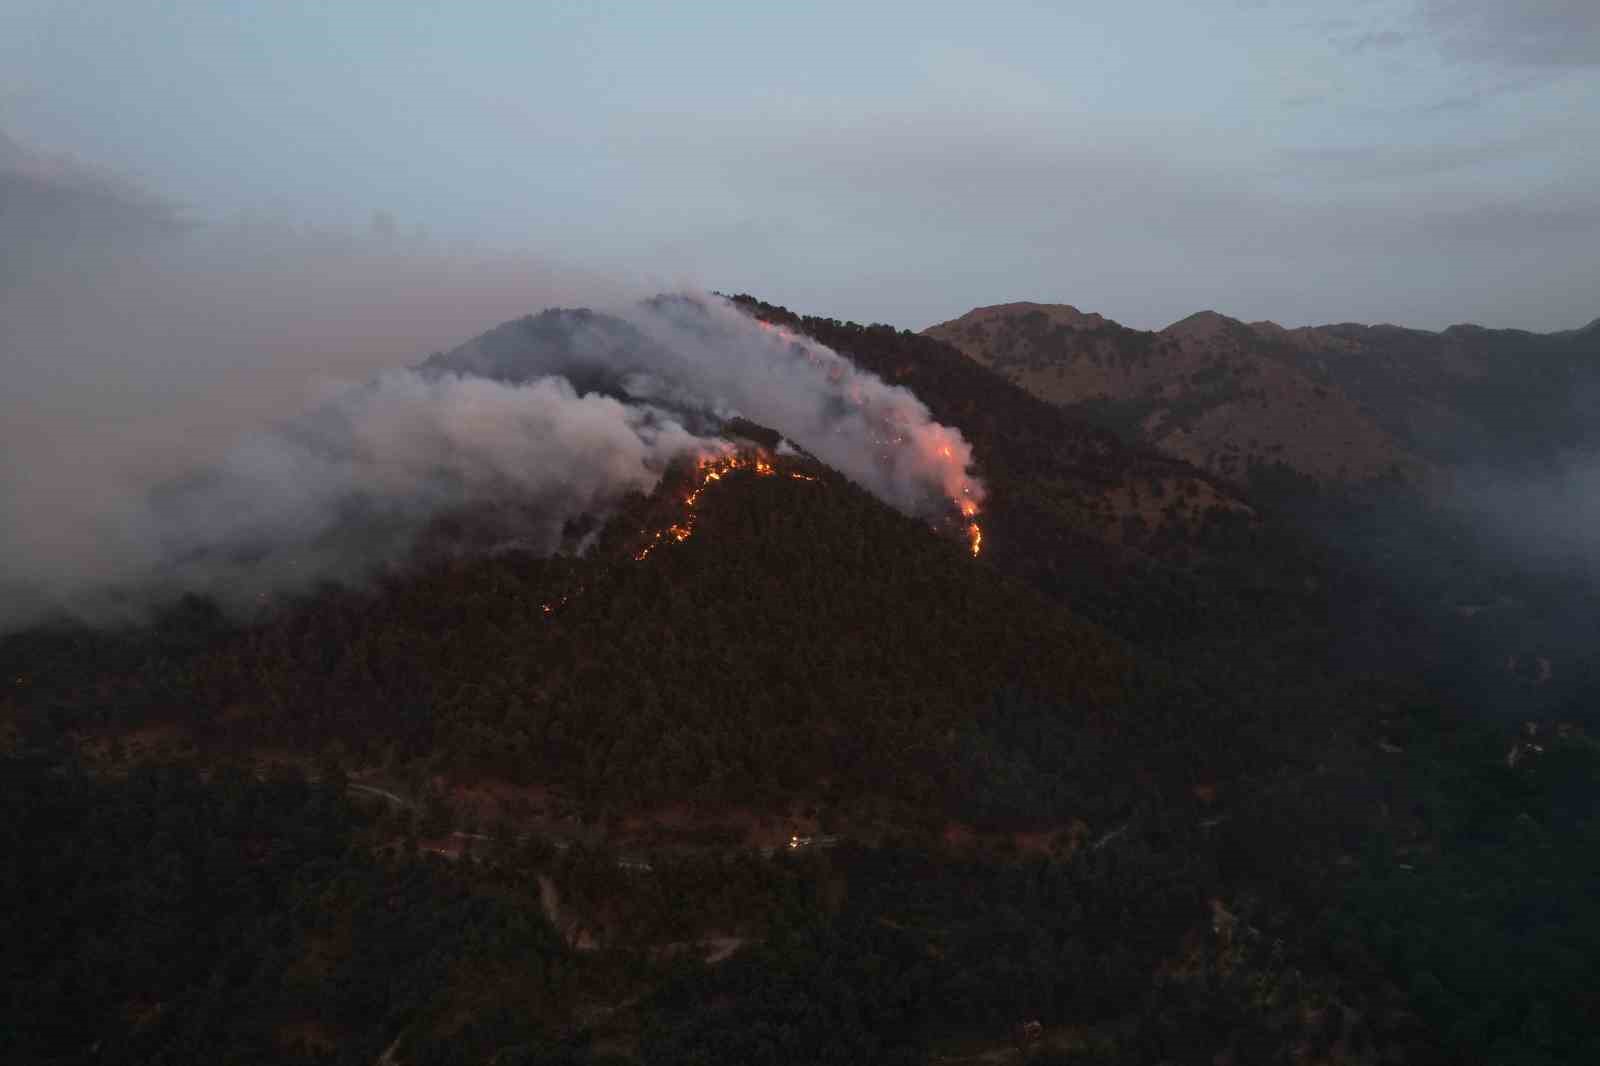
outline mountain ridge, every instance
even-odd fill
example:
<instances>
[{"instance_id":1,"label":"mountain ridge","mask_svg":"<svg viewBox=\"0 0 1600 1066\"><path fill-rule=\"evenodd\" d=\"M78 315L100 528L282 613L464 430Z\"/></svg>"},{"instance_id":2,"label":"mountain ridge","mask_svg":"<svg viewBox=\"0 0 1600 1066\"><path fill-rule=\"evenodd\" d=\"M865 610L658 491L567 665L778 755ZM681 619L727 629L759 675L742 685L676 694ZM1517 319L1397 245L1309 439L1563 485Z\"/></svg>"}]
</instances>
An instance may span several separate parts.
<instances>
[{"instance_id":1,"label":"mountain ridge","mask_svg":"<svg viewBox=\"0 0 1600 1066\"><path fill-rule=\"evenodd\" d=\"M1216 476L1075 418L933 337L791 313L745 296L734 301L789 346L801 333L920 399L933 417L964 434L989 489L979 558L922 514L898 509L759 423L723 419L708 453L682 453L643 489L568 523L555 555L519 548L500 534L532 500L496 497L431 517L413 560L359 587L318 585L243 623L191 598L138 631L55 630L0 639L0 746L20 870L7 899L49 977L13 966L13 1017L71 1020L18 1031L59 1058L102 1041L111 1061L229 1057L404 1062L816 1061L970 1061L1014 1052L1006 1033L1040 1034L1043 1056L1097 1047L1093 1061L1154 1061L1184 1047L1204 1061L1272 1061L1314 1044L1432 1062L1411 1010L1440 1008L1402 967L1391 984L1366 952L1399 898L1429 930L1449 892L1431 865L1457 815L1436 789L1427 745L1459 728L1404 685L1335 674L1324 655L1342 575L1277 536L1276 516ZM596 387L623 387L639 337L586 311L516 319L424 364L419 376L450 380L480 368L515 379L558 370L610 337L621 345ZM1509 797L1545 763L1509 766L1493 737L1472 753ZM142 741L160 731L189 748L182 766L154 766ZM1204 315L1179 333L1233 337L1233 321ZM1385 613L1359 620L1379 642L1406 630ZM1376 886L1354 917L1342 901L1351 883ZM1529 815L1512 806L1498 818L1521 841ZM1455 982L1460 963L1441 954L1429 963ZM1119 335L1078 312L1084 335ZM1494 945L1526 941L1524 921Z\"/></svg>"},{"instance_id":2,"label":"mountain ridge","mask_svg":"<svg viewBox=\"0 0 1600 1066\"><path fill-rule=\"evenodd\" d=\"M1318 381L1269 349L1284 346L1244 323L1212 311L1197 312L1158 331L1135 331L1112 321L1073 310L1071 321L1093 325L1066 327L1048 310L1004 304L928 328L924 334L947 342L1044 399L1116 428L1122 435L1190 463L1236 486L1247 485L1252 468L1280 463L1316 477L1362 480L1422 474L1422 463L1376 426L1353 399L1328 383Z\"/></svg>"},{"instance_id":3,"label":"mountain ridge","mask_svg":"<svg viewBox=\"0 0 1600 1066\"><path fill-rule=\"evenodd\" d=\"M1460 323L1435 332L1388 324L1339 323L1289 328L1270 321L1247 323L1213 310L1199 311L1156 331L1136 330L1072 306L1025 302L984 306L923 330L1042 397L1244 487L1257 472L1281 467L1314 480L1347 484L1395 480L1423 487L1436 482L1442 468L1488 451L1473 435L1513 433L1507 405L1560 412L1568 439L1582 431L1557 392L1589 375L1597 325L1545 334Z\"/></svg>"}]
</instances>

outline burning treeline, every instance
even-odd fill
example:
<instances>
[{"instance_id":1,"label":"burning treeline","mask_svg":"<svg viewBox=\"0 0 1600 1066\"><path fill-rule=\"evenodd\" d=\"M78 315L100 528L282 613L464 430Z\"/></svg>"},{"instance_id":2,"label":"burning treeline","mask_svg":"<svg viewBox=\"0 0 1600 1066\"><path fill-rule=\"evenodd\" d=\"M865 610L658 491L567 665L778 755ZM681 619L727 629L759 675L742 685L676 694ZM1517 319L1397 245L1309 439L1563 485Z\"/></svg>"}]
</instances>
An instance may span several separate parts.
<instances>
[{"instance_id":1,"label":"burning treeline","mask_svg":"<svg viewBox=\"0 0 1600 1066\"><path fill-rule=\"evenodd\" d=\"M818 486L825 484L818 474L807 472L777 458L768 449L757 446L730 446L727 451L699 455L688 469L681 486L672 491L682 511L667 524L639 529L640 540L631 553L633 561L644 562L662 546L688 541L695 533L699 516L699 506L712 486L740 472L760 478L781 477ZM962 532L974 557L981 553L982 531L977 518L979 506L971 496L952 499L952 522L958 514ZM583 590L580 586L543 604L544 613L551 616Z\"/></svg>"},{"instance_id":2,"label":"burning treeline","mask_svg":"<svg viewBox=\"0 0 1600 1066\"><path fill-rule=\"evenodd\" d=\"M701 490L735 471L776 477L813 468L788 459L783 439L861 487L892 508L962 537L974 555L982 550L983 485L972 470L972 448L958 429L938 423L910 389L888 383L813 339L753 318L723 299L679 295L605 312L551 309L502 324L413 368L392 370L335 392L296 416L244 434L230 449L158 483L83 497L104 510L83 521L34 527L1 522L0 534L23 547L0 561L0 627L59 613L92 620L121 620L182 594L198 593L245 612L327 580L360 584L411 560L424 532L452 513L494 513L515 518L486 524L464 550L581 551L590 542L570 531L601 526L631 497L661 491L659 503L675 512L626 554L650 552L693 535ZM773 436L742 436L740 415ZM60 551L64 530L77 532L70 551ZM37 509L12 508L21 519Z\"/></svg>"},{"instance_id":3,"label":"burning treeline","mask_svg":"<svg viewBox=\"0 0 1600 1066\"><path fill-rule=\"evenodd\" d=\"M681 500L683 511L679 519L662 528L640 530L644 540L633 556L636 561L644 561L663 543L680 543L689 539L695 531L698 505L709 487L738 471L747 471L758 477L784 476L797 481L820 483L817 475L790 468L780 469L772 454L762 447L738 448L719 454L702 455L696 460ZM952 500L964 523L964 530L972 555L977 556L981 552L982 532L977 520L978 504L970 494Z\"/></svg>"},{"instance_id":4,"label":"burning treeline","mask_svg":"<svg viewBox=\"0 0 1600 1066\"><path fill-rule=\"evenodd\" d=\"M831 384L841 389L843 396L873 424L872 440L880 462L891 470L903 461L908 451L917 462L933 467L942 491L960 514L972 555L981 554L983 534L977 518L986 492L980 480L968 473L972 465L971 448L959 431L930 420L912 422L891 407L882 406L863 387L859 371L846 360L779 325L758 319L757 324L767 333L789 343L791 350L824 373Z\"/></svg>"},{"instance_id":5,"label":"burning treeline","mask_svg":"<svg viewBox=\"0 0 1600 1066\"><path fill-rule=\"evenodd\" d=\"M736 470L747 469L762 477L776 475L776 469L769 454L760 449L745 451L733 451L724 455L702 456L696 461L690 488L682 500L684 510L682 519L662 529L641 531L648 538L634 554L635 561L644 561L657 546L665 541L680 542L688 540L694 531L697 515L696 508L706 488ZM791 472L790 476L815 482L814 476Z\"/></svg>"}]
</instances>

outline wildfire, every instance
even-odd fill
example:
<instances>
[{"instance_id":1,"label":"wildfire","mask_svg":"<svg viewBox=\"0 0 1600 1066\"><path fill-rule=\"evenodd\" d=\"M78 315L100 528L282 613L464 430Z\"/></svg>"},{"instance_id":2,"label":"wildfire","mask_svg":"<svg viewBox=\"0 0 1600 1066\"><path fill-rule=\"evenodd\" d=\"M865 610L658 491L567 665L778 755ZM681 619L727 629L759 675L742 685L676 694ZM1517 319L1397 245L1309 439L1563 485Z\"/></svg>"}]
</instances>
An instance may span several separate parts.
<instances>
[{"instance_id":1,"label":"wildfire","mask_svg":"<svg viewBox=\"0 0 1600 1066\"><path fill-rule=\"evenodd\" d=\"M981 554L983 537L977 518L985 492L982 484L968 473L972 460L971 448L956 429L915 419L908 420L894 405L872 399L853 374L852 363L825 348L812 347L793 331L776 324L756 318L759 328L794 346L795 353L822 371L832 385L843 386L845 394L872 426L871 437L881 461L892 466L903 449L919 453L929 463L945 497L957 507L972 556Z\"/></svg>"},{"instance_id":2,"label":"wildfire","mask_svg":"<svg viewBox=\"0 0 1600 1066\"><path fill-rule=\"evenodd\" d=\"M694 531L696 514L695 509L707 487L736 470L750 469L758 476L773 476L778 471L764 451L758 450L752 453L736 452L713 456L703 456L697 461L693 487L683 498L685 513L683 520L651 534L649 539L634 555L635 561L643 561L664 541L682 542L688 540ZM793 474L806 480L817 480L809 476Z\"/></svg>"},{"instance_id":3,"label":"wildfire","mask_svg":"<svg viewBox=\"0 0 1600 1066\"><path fill-rule=\"evenodd\" d=\"M967 520L966 531L971 553L975 558L981 554L983 535L981 527L976 519L980 506L971 496L971 486L963 486L961 498L956 502L963 518Z\"/></svg>"},{"instance_id":4,"label":"wildfire","mask_svg":"<svg viewBox=\"0 0 1600 1066\"><path fill-rule=\"evenodd\" d=\"M568 602L583 592L585 588L581 585L576 588L561 594L551 601L547 601L542 604L542 611L547 617L552 616L559 610L566 606Z\"/></svg>"}]
</instances>

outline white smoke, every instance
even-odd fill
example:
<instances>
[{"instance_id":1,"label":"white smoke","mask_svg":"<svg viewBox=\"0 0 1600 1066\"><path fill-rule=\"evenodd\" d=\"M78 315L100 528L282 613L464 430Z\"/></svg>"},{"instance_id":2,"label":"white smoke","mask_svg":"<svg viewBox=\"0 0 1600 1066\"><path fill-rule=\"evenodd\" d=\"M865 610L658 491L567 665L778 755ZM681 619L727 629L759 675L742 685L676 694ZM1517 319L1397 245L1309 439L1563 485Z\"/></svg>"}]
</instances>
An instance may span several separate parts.
<instances>
[{"instance_id":1,"label":"white smoke","mask_svg":"<svg viewBox=\"0 0 1600 1066\"><path fill-rule=\"evenodd\" d=\"M358 579L404 556L425 522L464 507L502 506L515 512L502 541L542 553L557 550L574 519L605 516L627 493L650 491L674 457L726 448L715 436L720 419L737 413L772 427L905 512L927 515L982 496L969 472L970 449L958 432L933 422L921 402L819 345L767 329L715 297L639 301L626 287L523 259L468 254L382 240L237 227L127 246L109 238L92 256L28 261L0 289L0 449L0 632L64 613L91 620L136 618L155 600L192 590L237 605L327 579ZM620 316L556 317L556 337L522 336L522 319L414 370L392 369L519 313L554 304L622 307Z\"/></svg>"},{"instance_id":2,"label":"white smoke","mask_svg":"<svg viewBox=\"0 0 1600 1066\"><path fill-rule=\"evenodd\" d=\"M632 399L694 414L701 411L723 418L739 415L777 430L896 507L910 514L939 514L960 501L982 504L983 486L971 475L972 450L958 430L934 422L926 406L906 388L890 385L818 342L755 320L718 296L678 295L636 302L606 315L543 316L510 323L429 362L429 366L517 381L551 373L606 383ZM562 343L549 342L554 331Z\"/></svg>"},{"instance_id":3,"label":"white smoke","mask_svg":"<svg viewBox=\"0 0 1600 1066\"><path fill-rule=\"evenodd\" d=\"M315 579L356 576L403 555L418 529L431 517L485 505L515 504L514 545L545 555L559 549L568 520L607 513L629 492L650 492L672 460L687 453L717 452L722 442L693 435L666 412L596 394L578 395L567 380L552 376L521 384L400 370L385 373L370 385L349 389L293 422L246 438L215 466L151 494L143 539L155 548L154 577L164 588L258 596Z\"/></svg>"},{"instance_id":4,"label":"white smoke","mask_svg":"<svg viewBox=\"0 0 1600 1066\"><path fill-rule=\"evenodd\" d=\"M959 431L935 422L926 406L907 388L890 385L816 341L758 323L722 300L700 301L654 300L631 313L630 318L681 359L680 379L697 382L736 412L778 429L892 505L911 514L928 514L965 499L974 507L982 504L983 486L971 475L972 450Z\"/></svg>"}]
</instances>

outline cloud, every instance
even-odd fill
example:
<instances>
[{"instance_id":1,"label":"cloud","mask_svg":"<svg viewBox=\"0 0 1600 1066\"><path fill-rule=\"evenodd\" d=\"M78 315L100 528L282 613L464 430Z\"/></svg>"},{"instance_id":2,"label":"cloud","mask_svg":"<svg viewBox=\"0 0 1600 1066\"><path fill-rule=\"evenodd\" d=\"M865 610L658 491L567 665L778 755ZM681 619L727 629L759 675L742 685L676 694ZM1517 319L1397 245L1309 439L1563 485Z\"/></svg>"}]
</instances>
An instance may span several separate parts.
<instances>
[{"instance_id":1,"label":"cloud","mask_svg":"<svg viewBox=\"0 0 1600 1066\"><path fill-rule=\"evenodd\" d=\"M0 132L0 247L6 250L0 261L0 289L19 283L30 271L56 269L73 259L98 255L113 247L126 249L152 244L180 233L188 226L177 206L120 177L91 167L69 157L42 157L31 154Z\"/></svg>"},{"instance_id":2,"label":"cloud","mask_svg":"<svg viewBox=\"0 0 1600 1066\"><path fill-rule=\"evenodd\" d=\"M1426 0L1421 9L1421 24L1447 55L1464 60L1526 66L1570 68L1600 65L1600 6L1588 0Z\"/></svg>"},{"instance_id":3,"label":"cloud","mask_svg":"<svg viewBox=\"0 0 1600 1066\"><path fill-rule=\"evenodd\" d=\"M1403 47L1416 40L1418 34L1408 31L1388 29L1340 34L1333 38L1336 47L1348 54L1359 54L1369 52L1383 52Z\"/></svg>"},{"instance_id":4,"label":"cloud","mask_svg":"<svg viewBox=\"0 0 1600 1066\"><path fill-rule=\"evenodd\" d=\"M1542 248L1555 252L1564 245L1591 245L1600 234L1600 196L1583 200L1562 201L1554 198L1534 202L1515 200L1492 202L1461 209L1424 213L1416 220L1419 231L1435 240L1463 250L1476 246L1476 250L1508 253L1521 249L1536 250Z\"/></svg>"},{"instance_id":5,"label":"cloud","mask_svg":"<svg viewBox=\"0 0 1600 1066\"><path fill-rule=\"evenodd\" d=\"M11 169L21 165L26 161L26 156L19 144L7 135L4 131L0 129L0 169Z\"/></svg>"},{"instance_id":6,"label":"cloud","mask_svg":"<svg viewBox=\"0 0 1600 1066\"><path fill-rule=\"evenodd\" d=\"M1495 80L1472 88L1467 91L1447 95L1423 107L1422 113L1432 115L1462 114L1479 110L1497 99L1537 88L1545 84L1548 79L1541 73L1528 76Z\"/></svg>"},{"instance_id":7,"label":"cloud","mask_svg":"<svg viewBox=\"0 0 1600 1066\"><path fill-rule=\"evenodd\" d=\"M1389 143L1354 146L1326 146L1287 149L1283 153L1287 171L1315 172L1318 181L1347 182L1379 182L1430 177L1488 166L1501 166L1529 156L1560 150L1568 140L1562 131L1525 131L1514 135L1465 143L1437 143L1429 144Z\"/></svg>"}]
</instances>

